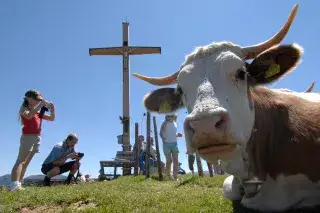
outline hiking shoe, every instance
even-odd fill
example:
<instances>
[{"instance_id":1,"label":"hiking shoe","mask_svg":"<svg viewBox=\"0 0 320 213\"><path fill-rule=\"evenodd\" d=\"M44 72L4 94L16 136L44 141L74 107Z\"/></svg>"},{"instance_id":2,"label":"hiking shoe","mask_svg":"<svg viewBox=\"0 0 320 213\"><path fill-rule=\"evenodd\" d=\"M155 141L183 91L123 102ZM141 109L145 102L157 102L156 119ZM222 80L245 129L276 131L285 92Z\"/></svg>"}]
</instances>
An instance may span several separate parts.
<instances>
[{"instance_id":1,"label":"hiking shoe","mask_svg":"<svg viewBox=\"0 0 320 213\"><path fill-rule=\"evenodd\" d=\"M10 191L11 192L24 190L26 188L23 188L20 184L16 183L12 183L10 186L9 192Z\"/></svg>"},{"instance_id":2,"label":"hiking shoe","mask_svg":"<svg viewBox=\"0 0 320 213\"><path fill-rule=\"evenodd\" d=\"M50 186L51 185L50 182L50 177L49 179L46 175L43 181L43 186Z\"/></svg>"}]
</instances>

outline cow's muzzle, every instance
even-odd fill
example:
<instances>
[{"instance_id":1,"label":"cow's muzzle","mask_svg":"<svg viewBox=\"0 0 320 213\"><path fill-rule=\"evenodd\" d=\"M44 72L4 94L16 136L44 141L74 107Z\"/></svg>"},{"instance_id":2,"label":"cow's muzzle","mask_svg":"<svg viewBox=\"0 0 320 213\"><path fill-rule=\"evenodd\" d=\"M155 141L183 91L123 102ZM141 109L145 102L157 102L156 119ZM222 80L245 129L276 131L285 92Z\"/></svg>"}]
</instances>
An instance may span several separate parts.
<instances>
[{"instance_id":1,"label":"cow's muzzle","mask_svg":"<svg viewBox=\"0 0 320 213\"><path fill-rule=\"evenodd\" d=\"M191 113L184 121L184 126L186 134L188 134L188 137L191 142L191 147L199 152L199 153L204 155L209 154L228 152L232 151L235 148L235 144L230 143L228 139L228 131L230 124L230 118L227 112L224 108L217 108L217 109L204 112Z\"/></svg>"}]
</instances>

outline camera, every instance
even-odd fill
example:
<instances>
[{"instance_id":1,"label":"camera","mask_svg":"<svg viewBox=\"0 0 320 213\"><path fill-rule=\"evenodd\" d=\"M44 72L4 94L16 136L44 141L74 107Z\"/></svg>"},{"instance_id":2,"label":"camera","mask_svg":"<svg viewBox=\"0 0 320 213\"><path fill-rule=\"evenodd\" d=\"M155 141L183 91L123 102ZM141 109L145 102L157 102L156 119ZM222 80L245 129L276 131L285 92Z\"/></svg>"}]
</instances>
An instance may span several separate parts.
<instances>
[{"instance_id":1,"label":"camera","mask_svg":"<svg viewBox=\"0 0 320 213\"><path fill-rule=\"evenodd\" d=\"M78 157L82 158L84 155L84 153L79 152L77 153Z\"/></svg>"},{"instance_id":2,"label":"camera","mask_svg":"<svg viewBox=\"0 0 320 213\"><path fill-rule=\"evenodd\" d=\"M42 118L45 112L49 111L49 109L48 108L44 106L44 107L41 108L40 112L39 117Z\"/></svg>"},{"instance_id":3,"label":"camera","mask_svg":"<svg viewBox=\"0 0 320 213\"><path fill-rule=\"evenodd\" d=\"M45 102L43 107L41 108L39 117L42 118L45 112L46 112L50 110L48 109L50 105L51 104L47 101L43 101Z\"/></svg>"}]
</instances>

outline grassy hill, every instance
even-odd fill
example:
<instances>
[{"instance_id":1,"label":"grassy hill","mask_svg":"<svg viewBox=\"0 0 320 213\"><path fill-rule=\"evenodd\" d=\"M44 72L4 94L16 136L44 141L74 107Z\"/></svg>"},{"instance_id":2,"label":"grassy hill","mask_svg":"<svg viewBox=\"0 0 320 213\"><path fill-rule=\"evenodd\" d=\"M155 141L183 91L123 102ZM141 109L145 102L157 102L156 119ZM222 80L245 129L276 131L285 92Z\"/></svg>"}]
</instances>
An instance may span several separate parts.
<instances>
[{"instance_id":1,"label":"grassy hill","mask_svg":"<svg viewBox=\"0 0 320 213\"><path fill-rule=\"evenodd\" d=\"M0 212L44 212L48 213L53 212L73 212L77 210L84 212L146 212L150 213L155 212L218 212L225 213L232 212L231 202L226 200L221 196L222 192L221 188L224 177L218 176L211 178L207 177L201 178L196 177L194 178L190 175L184 175L181 182L171 182L167 181L161 182L151 179L146 181L144 176L133 177L131 176L118 178L117 180L104 182L97 182L89 184L81 184L70 186L40 187L27 187L26 190L13 193L8 192L4 190L0 192Z\"/></svg>"},{"instance_id":2,"label":"grassy hill","mask_svg":"<svg viewBox=\"0 0 320 213\"><path fill-rule=\"evenodd\" d=\"M231 201L224 199L222 195L222 184L225 176L216 176L212 178L207 176L202 178L183 175L181 181L173 182L166 181L162 182L152 179L146 181L144 176L139 176L135 177L131 176L121 177L116 180L111 181L80 184L69 186L62 185L51 187L27 187L26 190L13 193L0 189L0 213L13 212L34 213L83 212L90 212L94 213L101 212L113 212L117 213L134 212L158 213L163 212L179 212L183 213L196 212L224 213L237 212L251 212L238 205L234 205ZM312 211L309 210L305 211L297 210L288 212L320 212L319 208ZM233 211L233 204L236 208Z\"/></svg>"}]
</instances>

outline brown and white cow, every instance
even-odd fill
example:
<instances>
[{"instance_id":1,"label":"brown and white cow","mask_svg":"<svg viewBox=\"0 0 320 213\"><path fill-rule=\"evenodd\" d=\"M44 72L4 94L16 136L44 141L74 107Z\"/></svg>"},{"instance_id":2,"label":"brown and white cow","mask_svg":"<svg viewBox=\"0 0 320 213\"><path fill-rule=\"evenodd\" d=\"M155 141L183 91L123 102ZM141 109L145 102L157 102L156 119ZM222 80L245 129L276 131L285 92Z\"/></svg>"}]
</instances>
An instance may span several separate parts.
<instances>
[{"instance_id":1,"label":"brown and white cow","mask_svg":"<svg viewBox=\"0 0 320 213\"><path fill-rule=\"evenodd\" d=\"M250 208L271 211L278 211L293 207L311 206L320 203L320 94L311 92L301 93L276 89L270 89L262 86L276 81L290 72L298 65L303 51L302 47L296 44L284 45L280 44L289 30L298 8L296 4L290 14L289 18L280 31L267 41L253 46L243 47L230 42L219 42L196 48L193 52L186 57L185 61L177 72L169 76L158 78L133 74L138 78L155 85L164 86L178 83L176 88L167 87L154 90L144 97L144 105L149 111L160 113L177 110L183 107L187 108L188 114L184 122L184 128L188 152L197 152L204 159L212 163L221 158L224 171L232 175L226 179L223 186L225 197L235 199L240 196L238 180L247 180L254 177L264 181L258 193L251 197L242 197L242 203ZM254 60L250 63L246 61L250 59Z\"/></svg>"}]
</instances>

